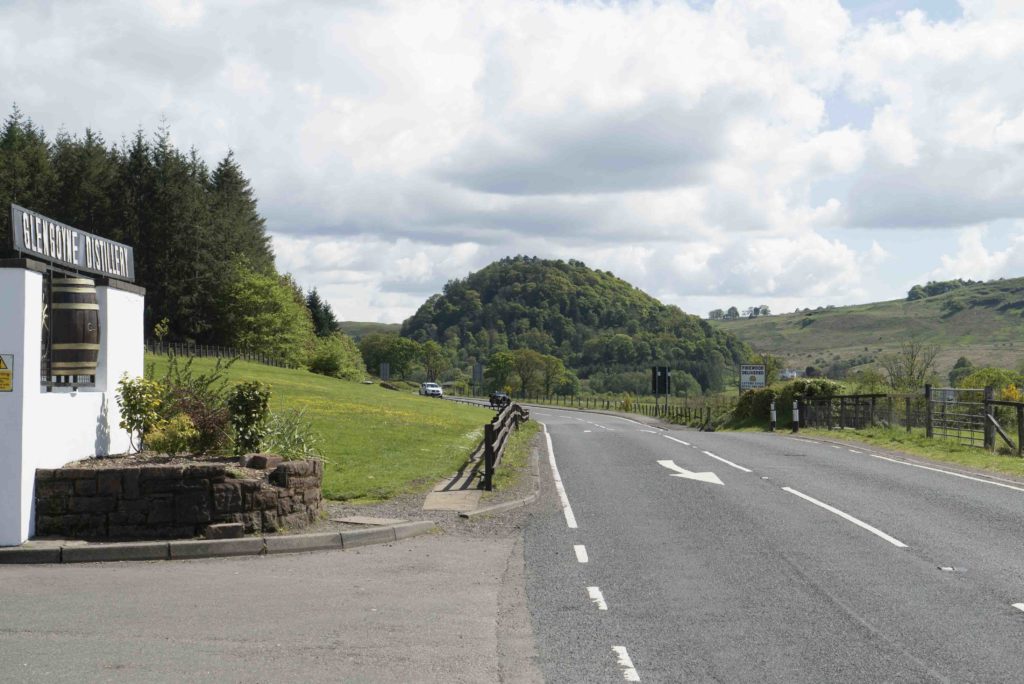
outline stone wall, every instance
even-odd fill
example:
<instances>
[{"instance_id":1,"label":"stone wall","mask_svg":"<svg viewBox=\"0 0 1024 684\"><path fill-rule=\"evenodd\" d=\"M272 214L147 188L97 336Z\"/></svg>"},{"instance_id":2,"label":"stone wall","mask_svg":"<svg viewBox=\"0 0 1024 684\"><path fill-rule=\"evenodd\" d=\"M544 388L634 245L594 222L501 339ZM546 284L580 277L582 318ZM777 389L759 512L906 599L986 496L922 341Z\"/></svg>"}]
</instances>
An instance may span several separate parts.
<instances>
[{"instance_id":1,"label":"stone wall","mask_svg":"<svg viewBox=\"0 0 1024 684\"><path fill-rule=\"evenodd\" d=\"M155 539L188 538L203 534L208 525L220 523L243 523L246 533L271 532L284 528L301 528L319 517L321 509L322 460L280 462L269 474L268 481L234 478L229 475L229 466L220 464L164 465L94 469L68 468L37 470L35 487L36 535L80 539Z\"/></svg>"}]
</instances>

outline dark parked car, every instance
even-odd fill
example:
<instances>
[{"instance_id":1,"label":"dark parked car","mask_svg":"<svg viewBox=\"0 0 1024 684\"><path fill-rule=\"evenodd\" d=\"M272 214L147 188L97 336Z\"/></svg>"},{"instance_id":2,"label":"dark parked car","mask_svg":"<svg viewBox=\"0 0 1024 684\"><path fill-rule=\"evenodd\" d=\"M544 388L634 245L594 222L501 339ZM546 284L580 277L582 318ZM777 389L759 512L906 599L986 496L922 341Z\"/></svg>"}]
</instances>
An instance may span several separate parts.
<instances>
[{"instance_id":1,"label":"dark parked car","mask_svg":"<svg viewBox=\"0 0 1024 684\"><path fill-rule=\"evenodd\" d=\"M491 407L499 410L507 406L512 402L510 398L505 392L495 392L490 395L489 400Z\"/></svg>"}]
</instances>

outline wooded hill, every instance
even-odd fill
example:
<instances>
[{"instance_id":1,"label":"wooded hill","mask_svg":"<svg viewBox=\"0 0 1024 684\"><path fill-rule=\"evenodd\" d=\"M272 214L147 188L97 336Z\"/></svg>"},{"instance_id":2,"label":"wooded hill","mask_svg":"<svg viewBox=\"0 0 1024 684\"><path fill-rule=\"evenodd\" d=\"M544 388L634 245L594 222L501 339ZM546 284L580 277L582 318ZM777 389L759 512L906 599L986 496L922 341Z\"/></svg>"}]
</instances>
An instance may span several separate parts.
<instances>
[{"instance_id":1,"label":"wooded hill","mask_svg":"<svg viewBox=\"0 0 1024 684\"><path fill-rule=\"evenodd\" d=\"M734 336L674 306L667 306L609 272L591 269L579 261L546 260L518 255L497 261L463 279L450 280L440 293L429 298L414 315L402 324L401 334L418 342L436 341L454 355L458 366L465 368L477 360L485 362L495 352L525 348L560 359L570 369L589 380L592 391L620 391L622 383L649 388L649 365L664 364L674 368L676 386L694 389L720 389L735 365L746 358L750 350Z\"/></svg>"},{"instance_id":2,"label":"wooded hill","mask_svg":"<svg viewBox=\"0 0 1024 684\"><path fill-rule=\"evenodd\" d=\"M832 307L732 321L713 321L715 328L733 333L759 352L768 352L782 357L787 366L802 369L810 365L824 371L834 365L837 369L850 370L873 364L880 355L896 351L902 343L912 339L938 347L937 370L944 378L959 357L964 356L977 366L1018 367L1024 358L1024 277L986 282L958 281L956 287L915 286L905 299L841 307ZM829 372L829 377L842 377L837 373ZM940 292L928 296L927 290Z\"/></svg>"}]
</instances>

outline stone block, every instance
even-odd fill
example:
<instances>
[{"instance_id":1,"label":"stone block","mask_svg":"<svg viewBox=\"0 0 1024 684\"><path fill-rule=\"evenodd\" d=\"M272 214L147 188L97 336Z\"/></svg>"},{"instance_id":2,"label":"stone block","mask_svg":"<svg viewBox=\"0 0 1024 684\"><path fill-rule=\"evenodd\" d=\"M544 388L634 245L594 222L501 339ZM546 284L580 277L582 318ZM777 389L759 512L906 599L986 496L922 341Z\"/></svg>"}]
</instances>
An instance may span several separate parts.
<instances>
[{"instance_id":1,"label":"stone block","mask_svg":"<svg viewBox=\"0 0 1024 684\"><path fill-rule=\"evenodd\" d=\"M224 477L226 473L226 466L213 464L192 464L184 467L183 477L188 480L193 479L203 479L207 480L220 477Z\"/></svg>"},{"instance_id":2,"label":"stone block","mask_svg":"<svg viewBox=\"0 0 1024 684\"><path fill-rule=\"evenodd\" d=\"M49 563L57 563L61 562L61 547L45 548L34 548L14 547L12 548L0 548L0 564L26 564Z\"/></svg>"},{"instance_id":3,"label":"stone block","mask_svg":"<svg viewBox=\"0 0 1024 684\"><path fill-rule=\"evenodd\" d=\"M54 479L55 473L56 471L53 469L36 469L35 480L38 482L44 480L50 480Z\"/></svg>"},{"instance_id":4,"label":"stone block","mask_svg":"<svg viewBox=\"0 0 1024 684\"><path fill-rule=\"evenodd\" d=\"M54 474L55 479L68 479L72 480L81 479L94 479L97 471L93 469L79 468L63 468L58 471L60 472Z\"/></svg>"},{"instance_id":5,"label":"stone block","mask_svg":"<svg viewBox=\"0 0 1024 684\"><path fill-rule=\"evenodd\" d=\"M212 485L213 505L213 510L215 514L240 512L243 508L242 486L236 482L226 482Z\"/></svg>"},{"instance_id":6,"label":"stone block","mask_svg":"<svg viewBox=\"0 0 1024 684\"><path fill-rule=\"evenodd\" d=\"M61 516L61 534L76 538L101 539L107 537L107 518L106 514L84 513Z\"/></svg>"},{"instance_id":7,"label":"stone block","mask_svg":"<svg viewBox=\"0 0 1024 684\"><path fill-rule=\"evenodd\" d=\"M74 494L80 496L95 496L97 493L97 483L95 479L79 479L74 482Z\"/></svg>"},{"instance_id":8,"label":"stone block","mask_svg":"<svg viewBox=\"0 0 1024 684\"><path fill-rule=\"evenodd\" d=\"M269 536L265 538L267 554L309 551L327 549L342 549L341 534L337 532L321 533L295 535Z\"/></svg>"},{"instance_id":9,"label":"stone block","mask_svg":"<svg viewBox=\"0 0 1024 684\"><path fill-rule=\"evenodd\" d=\"M122 485L121 472L116 470L111 471L99 471L97 475L96 486L96 492L101 495L119 496L122 492Z\"/></svg>"},{"instance_id":10,"label":"stone block","mask_svg":"<svg viewBox=\"0 0 1024 684\"><path fill-rule=\"evenodd\" d=\"M147 521L148 513L145 511L116 511L108 514L108 522L111 529L115 526L136 525L144 525Z\"/></svg>"},{"instance_id":11,"label":"stone block","mask_svg":"<svg viewBox=\"0 0 1024 684\"><path fill-rule=\"evenodd\" d=\"M180 466L144 466L140 468L140 481L144 482L154 480L182 480L184 467Z\"/></svg>"},{"instance_id":12,"label":"stone block","mask_svg":"<svg viewBox=\"0 0 1024 684\"><path fill-rule=\"evenodd\" d=\"M117 505L117 501L115 497L86 496L86 497L73 496L68 498L68 510L72 513L106 513L116 510Z\"/></svg>"},{"instance_id":13,"label":"stone block","mask_svg":"<svg viewBox=\"0 0 1024 684\"><path fill-rule=\"evenodd\" d=\"M171 559L179 559L262 554L265 550L264 541L260 536L238 539L174 541L169 544Z\"/></svg>"},{"instance_id":14,"label":"stone block","mask_svg":"<svg viewBox=\"0 0 1024 684\"><path fill-rule=\"evenodd\" d=\"M154 497L150 499L150 507L147 519L147 524L158 524L171 523L174 519L174 499L169 495L159 497Z\"/></svg>"},{"instance_id":15,"label":"stone block","mask_svg":"<svg viewBox=\"0 0 1024 684\"><path fill-rule=\"evenodd\" d=\"M35 493L37 498L53 496L66 496L74 492L74 481L68 480L49 480L36 483Z\"/></svg>"},{"instance_id":16,"label":"stone block","mask_svg":"<svg viewBox=\"0 0 1024 684\"><path fill-rule=\"evenodd\" d=\"M204 536L208 539L224 539L241 538L244 534L244 525L238 521L233 523L220 523L208 525L205 529Z\"/></svg>"},{"instance_id":17,"label":"stone block","mask_svg":"<svg viewBox=\"0 0 1024 684\"><path fill-rule=\"evenodd\" d=\"M279 530L279 517L276 511L271 511L265 510L261 512L262 530L272 532Z\"/></svg>"},{"instance_id":18,"label":"stone block","mask_svg":"<svg viewBox=\"0 0 1024 684\"><path fill-rule=\"evenodd\" d=\"M376 528L346 531L341 531L343 546L345 549L374 544L387 543L396 541L395 531L393 527L385 527L383 528Z\"/></svg>"},{"instance_id":19,"label":"stone block","mask_svg":"<svg viewBox=\"0 0 1024 684\"><path fill-rule=\"evenodd\" d=\"M103 562L149 560L169 560L169 546L167 542L143 542L141 543L110 543L97 546L68 546L63 548L62 561L66 563L79 562Z\"/></svg>"},{"instance_id":20,"label":"stone block","mask_svg":"<svg viewBox=\"0 0 1024 684\"><path fill-rule=\"evenodd\" d=\"M204 492L192 492L176 494L174 498L174 519L177 524L194 524L210 522L211 516L211 498L208 493Z\"/></svg>"},{"instance_id":21,"label":"stone block","mask_svg":"<svg viewBox=\"0 0 1024 684\"><path fill-rule=\"evenodd\" d=\"M151 502L147 499L133 499L129 500L123 499L119 499L117 506L117 512L139 512L148 513L151 507Z\"/></svg>"},{"instance_id":22,"label":"stone block","mask_svg":"<svg viewBox=\"0 0 1024 684\"><path fill-rule=\"evenodd\" d=\"M140 495L139 483L141 474L139 468L124 470L122 478L122 496L127 499L137 499Z\"/></svg>"},{"instance_id":23,"label":"stone block","mask_svg":"<svg viewBox=\"0 0 1024 684\"><path fill-rule=\"evenodd\" d=\"M284 461L283 457L264 454L253 454L249 462L249 467L255 469L271 470L276 468Z\"/></svg>"},{"instance_id":24,"label":"stone block","mask_svg":"<svg viewBox=\"0 0 1024 684\"><path fill-rule=\"evenodd\" d=\"M43 515L54 516L64 514L68 512L67 497L62 495L53 495L49 496L36 496L36 507L37 515Z\"/></svg>"}]
</instances>

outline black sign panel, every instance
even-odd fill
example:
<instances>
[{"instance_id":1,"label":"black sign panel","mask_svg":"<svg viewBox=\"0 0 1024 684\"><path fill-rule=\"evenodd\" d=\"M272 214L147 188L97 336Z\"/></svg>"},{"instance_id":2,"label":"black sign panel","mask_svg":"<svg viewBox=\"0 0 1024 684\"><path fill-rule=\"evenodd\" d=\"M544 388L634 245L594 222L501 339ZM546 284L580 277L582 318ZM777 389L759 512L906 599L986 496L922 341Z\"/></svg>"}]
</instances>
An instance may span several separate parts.
<instances>
[{"instance_id":1,"label":"black sign panel","mask_svg":"<svg viewBox=\"0 0 1024 684\"><path fill-rule=\"evenodd\" d=\"M11 204L11 212L14 249L26 256L78 271L91 273L128 281L135 281L133 249L128 246L85 232L16 205Z\"/></svg>"},{"instance_id":2,"label":"black sign panel","mask_svg":"<svg viewBox=\"0 0 1024 684\"><path fill-rule=\"evenodd\" d=\"M652 372L652 394L657 395L668 395L671 391L670 369L667 367L656 366L651 368Z\"/></svg>"}]
</instances>

